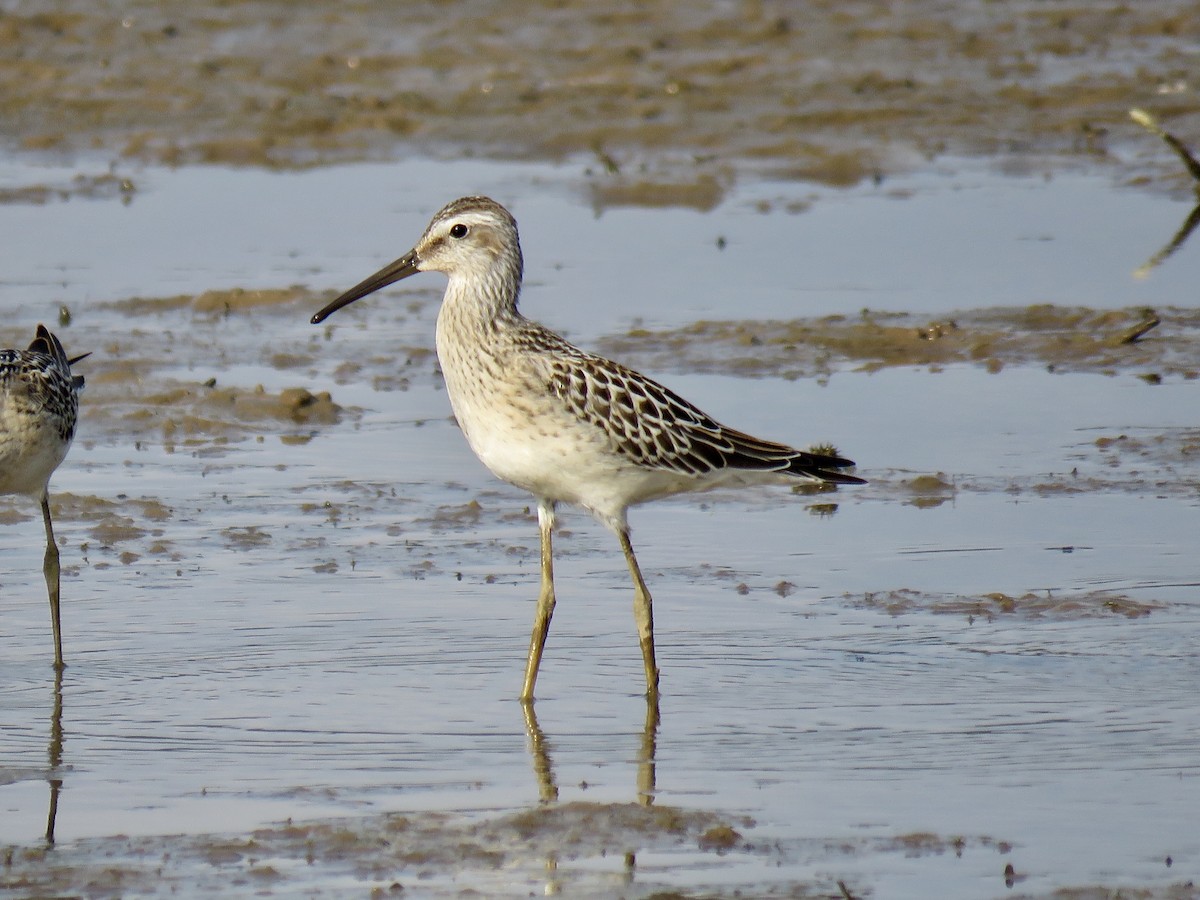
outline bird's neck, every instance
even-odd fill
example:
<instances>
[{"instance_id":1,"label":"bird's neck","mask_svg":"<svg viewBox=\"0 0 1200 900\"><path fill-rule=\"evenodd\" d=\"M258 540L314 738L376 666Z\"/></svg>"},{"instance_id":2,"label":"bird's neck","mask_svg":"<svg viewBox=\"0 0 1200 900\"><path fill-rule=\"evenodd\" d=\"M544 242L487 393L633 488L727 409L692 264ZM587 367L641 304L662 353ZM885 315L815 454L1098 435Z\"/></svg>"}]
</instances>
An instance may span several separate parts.
<instances>
[{"instance_id":1,"label":"bird's neck","mask_svg":"<svg viewBox=\"0 0 1200 900\"><path fill-rule=\"evenodd\" d=\"M520 270L498 264L483 272L451 275L439 315L440 319L453 320L468 330L487 331L520 321L522 317L518 310L518 302L520 287Z\"/></svg>"}]
</instances>

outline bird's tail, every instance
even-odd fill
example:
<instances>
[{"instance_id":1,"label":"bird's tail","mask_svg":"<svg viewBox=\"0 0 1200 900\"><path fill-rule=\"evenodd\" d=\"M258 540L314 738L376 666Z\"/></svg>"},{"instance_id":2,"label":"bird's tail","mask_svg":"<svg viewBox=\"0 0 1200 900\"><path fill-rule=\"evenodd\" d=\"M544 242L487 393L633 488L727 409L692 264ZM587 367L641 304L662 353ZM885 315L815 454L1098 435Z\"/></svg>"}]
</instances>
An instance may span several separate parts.
<instances>
[{"instance_id":1,"label":"bird's tail","mask_svg":"<svg viewBox=\"0 0 1200 900\"><path fill-rule=\"evenodd\" d=\"M796 450L796 455L791 459L787 471L794 474L818 479L825 482L840 484L866 484L866 480L860 477L848 474L838 470L855 467L855 462L839 456L820 454Z\"/></svg>"},{"instance_id":2,"label":"bird's tail","mask_svg":"<svg viewBox=\"0 0 1200 900\"><path fill-rule=\"evenodd\" d=\"M726 428L721 433L733 446L733 452L726 455L728 466L750 470L783 472L800 477L838 484L866 484L866 479L840 471L856 466L853 461L842 457L830 448L830 452L823 452L824 448L816 448L810 451L801 451L786 445L753 437L742 432Z\"/></svg>"}]
</instances>

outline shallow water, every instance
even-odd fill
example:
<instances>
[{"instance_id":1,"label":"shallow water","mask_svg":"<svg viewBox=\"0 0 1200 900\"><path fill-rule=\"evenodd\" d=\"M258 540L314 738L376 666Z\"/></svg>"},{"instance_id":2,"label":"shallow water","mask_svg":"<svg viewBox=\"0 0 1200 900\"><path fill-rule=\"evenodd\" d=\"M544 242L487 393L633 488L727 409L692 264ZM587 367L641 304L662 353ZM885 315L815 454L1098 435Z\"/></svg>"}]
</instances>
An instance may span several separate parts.
<instances>
[{"instance_id":1,"label":"shallow water","mask_svg":"<svg viewBox=\"0 0 1200 900\"><path fill-rule=\"evenodd\" d=\"M578 168L412 160L394 164L329 167L295 174L209 168L151 169L127 174L137 188L128 204L77 199L40 205L0 204L0 222L8 236L0 304L52 317L61 301L73 306L134 296L153 297L230 288L276 288L293 284L334 291L409 249L436 208L459 194L486 193L511 206L521 225L527 268L524 304L529 314L586 337L609 334L639 320L648 327L677 325L703 318L784 318L858 312L862 308L930 313L1040 303L1108 308L1191 304L1200 256L1186 246L1143 280L1132 274L1168 241L1191 210L1190 202L1112 186L1103 176L1046 172L1004 177L958 161L914 176L846 190L756 181L738 184L726 202L709 214L681 208L589 207L592 181ZM0 163L0 184L69 184L72 170L42 169ZM370 312L352 310L357 322L370 319Z\"/></svg>"},{"instance_id":2,"label":"shallow water","mask_svg":"<svg viewBox=\"0 0 1200 900\"><path fill-rule=\"evenodd\" d=\"M407 248L442 201L478 189L511 203L521 223L528 274L525 310L587 344L637 323L670 327L706 317L772 318L885 309L930 311L1049 302L1107 308L1192 304L1200 256L1186 245L1143 281L1131 273L1170 237L1189 205L1074 175L1003 178L969 169L842 191L742 183L717 210L594 208L576 171L532 166L409 163L270 174L203 169L140 171L134 198L2 206L4 340L16 342L65 302L74 317L60 332L72 352L94 349L79 440L52 484L63 503L65 672L59 748L35 509L4 500L31 518L4 526L0 565L4 753L0 761L0 844L40 846L54 780L60 780L53 861L83 866L112 852L111 835L238 834L281 820L448 812L474 823L537 806L552 777L560 800L627 805L647 792L647 747L653 743L654 803L728 815L752 848L648 847L623 889L786 891L796 885L897 897L1002 895L1008 861L1035 895L1068 885L1163 886L1197 877L1198 726L1197 458L1170 449L1196 431L1196 381L1007 369L837 371L826 381L674 374L663 379L715 415L751 432L799 443L832 439L873 483L812 498L770 489L667 501L633 512L634 537L655 601L663 691L660 726L648 731L627 577L613 538L581 513L566 513L557 546L559 601L535 706L545 750L539 757L516 698L536 590L538 537L526 496L491 479L457 434L431 360L392 370L396 348L429 347L440 281L434 274L341 312L326 330L307 325L314 297L219 315L182 305L119 306L119 300L235 288L345 288ZM213 376L221 387L326 390L347 410L336 424L265 420L175 437L120 413L120 392L158 379L199 384ZM362 876L327 866L287 871L274 893L329 892L399 881L415 892L517 894L559 879L602 897L625 867L597 852L561 858L552 877L540 858L497 871L468 865ZM939 603L994 594L1062 597L1067 604L970 614ZM86 498L104 500L136 530L106 539ZM134 346L146 357L136 380L106 379ZM1142 455L1096 443L1123 435L1150 446ZM6 180L53 180L66 175L9 168ZM928 494L909 482L936 472L947 487ZM1114 596L1145 606L1127 617L1104 606ZM879 597L903 590L910 603L888 608Z\"/></svg>"}]
</instances>

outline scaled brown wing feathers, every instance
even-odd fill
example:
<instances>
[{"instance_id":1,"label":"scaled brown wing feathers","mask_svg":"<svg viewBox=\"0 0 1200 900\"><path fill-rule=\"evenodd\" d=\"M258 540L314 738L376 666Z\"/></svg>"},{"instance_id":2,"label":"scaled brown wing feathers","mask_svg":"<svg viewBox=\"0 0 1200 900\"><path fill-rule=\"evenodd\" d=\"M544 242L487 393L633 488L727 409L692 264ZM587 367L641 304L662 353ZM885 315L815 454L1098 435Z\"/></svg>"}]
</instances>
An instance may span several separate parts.
<instances>
[{"instance_id":1,"label":"scaled brown wing feathers","mask_svg":"<svg viewBox=\"0 0 1200 900\"><path fill-rule=\"evenodd\" d=\"M862 480L835 470L854 465L850 460L800 451L783 444L759 439L722 425L665 386L609 359L584 353L564 341L559 346L542 346L551 369L550 388L576 416L600 428L618 451L640 466L696 477L727 468L787 473L802 477L856 484ZM545 340L552 336L546 331L540 336Z\"/></svg>"}]
</instances>

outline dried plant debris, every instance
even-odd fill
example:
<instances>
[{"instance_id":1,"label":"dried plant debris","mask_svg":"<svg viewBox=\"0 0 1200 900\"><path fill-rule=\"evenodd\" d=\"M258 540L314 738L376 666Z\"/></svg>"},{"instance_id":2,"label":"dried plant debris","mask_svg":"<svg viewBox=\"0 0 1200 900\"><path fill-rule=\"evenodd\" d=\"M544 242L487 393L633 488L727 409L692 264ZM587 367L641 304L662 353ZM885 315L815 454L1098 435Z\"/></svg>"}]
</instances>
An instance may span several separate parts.
<instances>
[{"instance_id":1,"label":"dried plant debris","mask_svg":"<svg viewBox=\"0 0 1200 900\"><path fill-rule=\"evenodd\" d=\"M1130 118L1141 126L1162 139L1177 155L1183 163L1185 168L1200 189L1200 164L1183 141L1174 135L1166 131L1152 114L1140 108L1134 108L1129 111Z\"/></svg>"}]
</instances>

